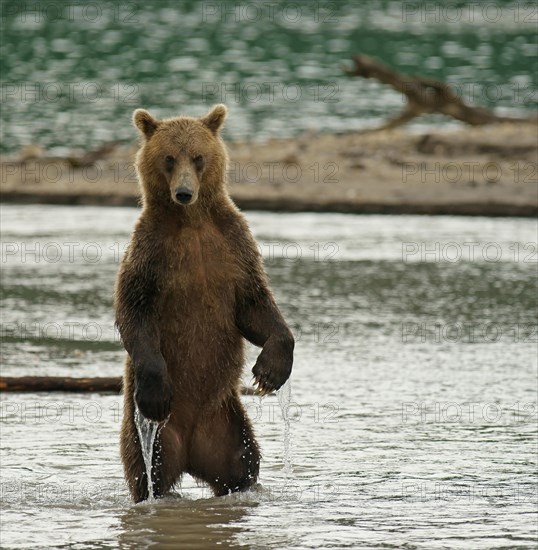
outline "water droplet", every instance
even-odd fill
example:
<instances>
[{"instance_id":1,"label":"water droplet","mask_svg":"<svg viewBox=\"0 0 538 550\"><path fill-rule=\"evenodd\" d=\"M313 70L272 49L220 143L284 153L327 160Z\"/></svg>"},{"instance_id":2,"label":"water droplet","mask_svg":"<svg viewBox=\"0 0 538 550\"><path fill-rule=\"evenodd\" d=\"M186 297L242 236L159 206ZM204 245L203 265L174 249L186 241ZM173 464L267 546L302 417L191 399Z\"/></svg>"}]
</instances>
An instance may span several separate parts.
<instances>
[{"instance_id":1,"label":"water droplet","mask_svg":"<svg viewBox=\"0 0 538 550\"><path fill-rule=\"evenodd\" d=\"M146 475L148 486L148 500L150 501L154 499L153 486L153 481L151 473L153 469L152 466L152 461L155 438L159 427L159 423L145 418L136 407L135 412L135 422L141 443L141 449L146 471Z\"/></svg>"},{"instance_id":2,"label":"water droplet","mask_svg":"<svg viewBox=\"0 0 538 550\"><path fill-rule=\"evenodd\" d=\"M285 425L284 428L284 466L283 471L288 479L293 473L291 454L291 440L290 427L289 408L291 401L291 383L289 379L277 392L278 399Z\"/></svg>"}]
</instances>

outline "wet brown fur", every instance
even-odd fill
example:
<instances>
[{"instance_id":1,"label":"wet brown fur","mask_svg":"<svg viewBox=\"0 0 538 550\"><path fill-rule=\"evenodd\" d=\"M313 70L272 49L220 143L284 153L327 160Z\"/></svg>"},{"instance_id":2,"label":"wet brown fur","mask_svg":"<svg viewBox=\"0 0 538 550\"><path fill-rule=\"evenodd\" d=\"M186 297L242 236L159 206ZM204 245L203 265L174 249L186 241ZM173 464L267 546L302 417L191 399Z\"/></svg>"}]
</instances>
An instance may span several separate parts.
<instances>
[{"instance_id":1,"label":"wet brown fur","mask_svg":"<svg viewBox=\"0 0 538 550\"><path fill-rule=\"evenodd\" d=\"M290 375L293 358L293 338L272 297L256 245L246 222L229 197L225 187L227 154L219 133L226 114L225 106L217 106L203 118L180 117L160 121L140 109L133 118L144 139L135 161L142 191L143 208L118 274L115 295L116 322L128 353L124 378L124 411L120 448L125 474L132 497L136 502L147 498L147 481L134 419L135 399L148 416L160 421L170 412L169 420L160 431L154 450L153 476L155 496L165 494L185 472L209 484L217 496L245 489L257 481L260 454L251 425L239 398L238 387L244 361L243 344L245 338L263 348L253 371L261 392L277 390ZM194 193L194 204L183 205L173 200L177 183L188 182ZM163 159L169 155L176 159L173 170L169 170ZM203 169L197 168L192 159L203 156Z\"/></svg>"}]
</instances>

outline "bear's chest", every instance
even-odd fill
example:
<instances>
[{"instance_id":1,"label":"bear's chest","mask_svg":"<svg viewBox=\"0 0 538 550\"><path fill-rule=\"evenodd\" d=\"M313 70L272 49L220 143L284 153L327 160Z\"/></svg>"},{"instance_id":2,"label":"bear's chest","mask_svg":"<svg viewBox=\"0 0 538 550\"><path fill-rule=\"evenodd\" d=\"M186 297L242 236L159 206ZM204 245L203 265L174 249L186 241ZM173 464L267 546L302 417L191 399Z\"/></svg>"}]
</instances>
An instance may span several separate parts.
<instances>
[{"instance_id":1,"label":"bear's chest","mask_svg":"<svg viewBox=\"0 0 538 550\"><path fill-rule=\"evenodd\" d=\"M162 285L162 295L165 300L180 304L183 308L196 307L214 310L231 308L235 300L235 290L241 274L240 264L237 259L237 255L232 246L216 229L209 227L202 230L184 230L177 239L167 242L166 271Z\"/></svg>"}]
</instances>

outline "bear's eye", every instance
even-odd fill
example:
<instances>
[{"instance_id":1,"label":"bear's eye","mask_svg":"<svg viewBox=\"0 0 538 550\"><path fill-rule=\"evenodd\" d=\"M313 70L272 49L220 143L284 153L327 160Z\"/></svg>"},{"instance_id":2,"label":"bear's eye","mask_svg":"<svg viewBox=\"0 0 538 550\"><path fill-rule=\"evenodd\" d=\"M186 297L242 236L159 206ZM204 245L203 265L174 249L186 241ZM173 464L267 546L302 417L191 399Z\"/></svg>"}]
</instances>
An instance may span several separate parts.
<instances>
[{"instance_id":1,"label":"bear's eye","mask_svg":"<svg viewBox=\"0 0 538 550\"><path fill-rule=\"evenodd\" d=\"M165 164L167 169L170 170L174 167L175 161L174 157L170 155L167 155L165 158Z\"/></svg>"},{"instance_id":2,"label":"bear's eye","mask_svg":"<svg viewBox=\"0 0 538 550\"><path fill-rule=\"evenodd\" d=\"M204 164L204 160L203 156L199 155L193 158L193 162L197 170L201 170L203 168Z\"/></svg>"}]
</instances>

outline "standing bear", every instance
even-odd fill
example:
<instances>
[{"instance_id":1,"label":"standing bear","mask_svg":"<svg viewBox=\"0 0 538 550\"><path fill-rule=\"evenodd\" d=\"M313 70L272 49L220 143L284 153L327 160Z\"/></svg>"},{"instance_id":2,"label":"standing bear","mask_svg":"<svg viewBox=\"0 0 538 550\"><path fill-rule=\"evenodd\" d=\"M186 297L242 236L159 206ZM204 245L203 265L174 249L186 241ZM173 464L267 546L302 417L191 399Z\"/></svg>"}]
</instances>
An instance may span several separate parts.
<instances>
[{"instance_id":1,"label":"standing bear","mask_svg":"<svg viewBox=\"0 0 538 550\"><path fill-rule=\"evenodd\" d=\"M118 273L115 292L116 323L127 353L124 380L124 410L120 448L126 478L133 500L138 502L148 498L148 482L135 421L135 405L145 418L161 422L168 420L158 433L153 452L152 477L154 496L164 495L185 472L209 484L216 496L246 489L256 482L259 470L260 452L239 395L240 379L244 362L244 338L262 349L252 370L261 394L279 389L290 376L293 361L294 339L274 301L255 241L244 218L230 198L226 189L227 153L219 133L227 114L225 105L218 105L202 118L181 117L158 120L142 109L135 110L133 119L143 138L136 159L136 167L141 187L143 207Z\"/></svg>"}]
</instances>

